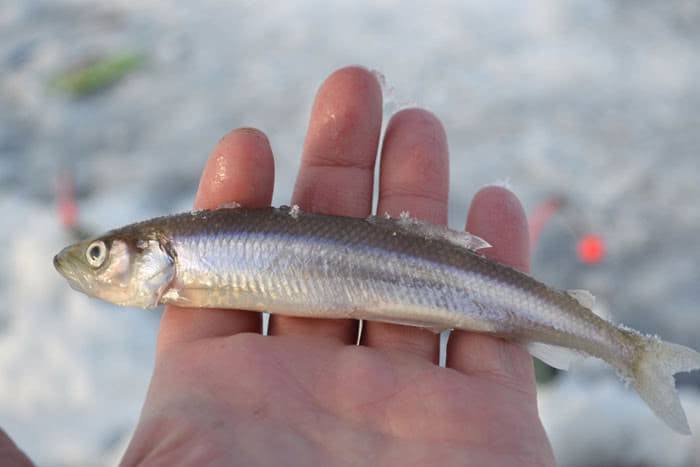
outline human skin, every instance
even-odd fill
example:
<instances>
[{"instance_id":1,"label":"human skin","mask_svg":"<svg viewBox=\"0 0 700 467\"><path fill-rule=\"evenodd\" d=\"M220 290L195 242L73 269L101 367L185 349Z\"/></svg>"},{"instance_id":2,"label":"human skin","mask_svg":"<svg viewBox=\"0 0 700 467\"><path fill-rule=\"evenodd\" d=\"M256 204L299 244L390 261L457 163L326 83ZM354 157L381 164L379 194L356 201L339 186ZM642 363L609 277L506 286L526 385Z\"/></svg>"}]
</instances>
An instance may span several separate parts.
<instances>
[{"instance_id":1,"label":"human skin","mask_svg":"<svg viewBox=\"0 0 700 467\"><path fill-rule=\"evenodd\" d=\"M0 467L32 467L33 465L29 458L20 450L3 430L0 430Z\"/></svg>"},{"instance_id":2,"label":"human skin","mask_svg":"<svg viewBox=\"0 0 700 467\"><path fill-rule=\"evenodd\" d=\"M246 311L166 307L160 326L154 372L137 429L122 461L122 465L342 466L346 465L407 466L443 465L484 466L554 466L551 449L538 416L532 359L522 347L490 336L453 331L447 349L447 368L438 367L439 336L427 330L381 323L365 322L360 345L356 345L358 322L350 320L317 320L277 316L270 317L270 336L262 336L260 314ZM382 116L381 89L373 74L358 66L337 70L322 84L314 104L292 201L308 212L363 217L371 213L374 170ZM449 164L446 136L439 119L423 109L406 109L394 115L388 125L381 154L378 212L396 216L405 209L413 216L441 225L447 222ZM212 208L234 201L249 208L271 204L275 166L268 138L255 129L237 129L220 140L206 164L195 201L196 208ZM486 187L474 195L466 228L494 246L483 253L494 260L528 271L529 257L526 219L517 197L502 187Z\"/></svg>"}]
</instances>

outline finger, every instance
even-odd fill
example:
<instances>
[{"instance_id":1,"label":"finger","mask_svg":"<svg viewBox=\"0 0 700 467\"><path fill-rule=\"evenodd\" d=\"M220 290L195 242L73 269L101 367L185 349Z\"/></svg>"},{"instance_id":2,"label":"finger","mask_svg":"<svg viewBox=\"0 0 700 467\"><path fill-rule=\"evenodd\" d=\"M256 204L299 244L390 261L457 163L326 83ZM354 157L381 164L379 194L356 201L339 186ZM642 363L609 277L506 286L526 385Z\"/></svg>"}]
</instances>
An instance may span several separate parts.
<instances>
[{"instance_id":1,"label":"finger","mask_svg":"<svg viewBox=\"0 0 700 467\"><path fill-rule=\"evenodd\" d=\"M366 217L371 211L374 169L382 115L382 101L380 85L372 73L360 67L348 67L335 72L322 84L314 103L299 173L292 202L300 206L302 210L319 213L358 217ZM354 343L357 335L357 322L353 320L320 320L275 316L271 316L269 333L278 335L289 334L317 335L337 338L347 343Z\"/></svg>"},{"instance_id":2,"label":"finger","mask_svg":"<svg viewBox=\"0 0 700 467\"><path fill-rule=\"evenodd\" d=\"M408 211L411 216L436 224L447 224L447 214L449 178L449 165L447 140L441 123L433 114L421 109L408 109L395 114L387 128L382 151L378 214L388 213L397 218L402 211ZM366 321L363 328L363 344L377 348L411 352L436 363L439 355L439 334L420 328Z\"/></svg>"},{"instance_id":3,"label":"finger","mask_svg":"<svg viewBox=\"0 0 700 467\"><path fill-rule=\"evenodd\" d=\"M208 160L203 172L195 202L195 208L216 208L226 203L235 202L247 207L264 207L270 205L273 191L274 173L274 163L271 148L265 135L257 130L244 128L232 131L220 140ZM259 332L261 325L259 313L237 310L207 309L167 306L161 321L158 343L159 351L178 343L209 337L228 335L244 332Z\"/></svg>"},{"instance_id":4,"label":"finger","mask_svg":"<svg viewBox=\"0 0 700 467\"><path fill-rule=\"evenodd\" d=\"M34 465L24 452L22 452L5 432L4 430L0 429L0 459L2 459L1 465L5 467L31 467Z\"/></svg>"},{"instance_id":5,"label":"finger","mask_svg":"<svg viewBox=\"0 0 700 467\"><path fill-rule=\"evenodd\" d=\"M493 247L482 250L487 257L495 261L512 266L524 272L528 272L530 263L527 220L520 202L514 194L502 187L491 186L481 190L475 195L470 208L466 230L487 240ZM506 378L522 384L534 385L534 377L532 359L524 348L517 344L481 334L456 331L450 337L447 350L447 366L469 374L476 374Z\"/></svg>"}]
</instances>

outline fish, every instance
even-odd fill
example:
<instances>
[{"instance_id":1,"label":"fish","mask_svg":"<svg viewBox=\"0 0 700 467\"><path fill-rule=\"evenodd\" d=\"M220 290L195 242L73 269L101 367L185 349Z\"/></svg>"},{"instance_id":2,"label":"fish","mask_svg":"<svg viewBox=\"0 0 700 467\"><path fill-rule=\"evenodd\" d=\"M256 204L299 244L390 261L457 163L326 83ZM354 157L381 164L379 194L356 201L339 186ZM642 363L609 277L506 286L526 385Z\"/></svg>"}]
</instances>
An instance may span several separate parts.
<instances>
[{"instance_id":1,"label":"fish","mask_svg":"<svg viewBox=\"0 0 700 467\"><path fill-rule=\"evenodd\" d=\"M607 362L641 397L658 417L679 433L690 434L690 428L675 387L674 374L700 368L700 354L694 350L615 323L594 313L594 296L583 290L557 290L514 268L488 259L480 252L491 245L477 236L413 219L405 212L398 218L371 216L365 219L307 213L294 206L247 208L234 205L211 210L201 210L156 218L109 231L103 235L68 246L53 258L55 267L75 290L118 305L145 308L166 304L178 306L242 309L291 316L332 319L348 318L422 327L438 332L445 330L463 330L488 334L525 345L532 354L552 366L563 369L581 356L592 356Z\"/></svg>"}]
</instances>

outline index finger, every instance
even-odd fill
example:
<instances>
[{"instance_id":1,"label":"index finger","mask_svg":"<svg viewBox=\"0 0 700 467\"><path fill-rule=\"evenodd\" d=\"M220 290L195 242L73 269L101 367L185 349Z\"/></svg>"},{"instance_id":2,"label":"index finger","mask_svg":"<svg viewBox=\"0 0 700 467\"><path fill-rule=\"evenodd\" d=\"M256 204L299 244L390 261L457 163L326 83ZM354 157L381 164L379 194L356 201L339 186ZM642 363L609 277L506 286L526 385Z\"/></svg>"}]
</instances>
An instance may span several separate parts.
<instances>
[{"instance_id":1,"label":"index finger","mask_svg":"<svg viewBox=\"0 0 700 467\"><path fill-rule=\"evenodd\" d=\"M265 135L257 130L245 128L232 131L221 139L208 159L202 175L194 206L201 209L214 209L226 203L234 202L247 207L265 207L270 205L273 191L274 173L274 163L271 148ZM239 310L209 309L166 306L161 322L157 349L159 353L174 345L203 338L230 335L243 332L261 332L261 319L259 313Z\"/></svg>"}]
</instances>

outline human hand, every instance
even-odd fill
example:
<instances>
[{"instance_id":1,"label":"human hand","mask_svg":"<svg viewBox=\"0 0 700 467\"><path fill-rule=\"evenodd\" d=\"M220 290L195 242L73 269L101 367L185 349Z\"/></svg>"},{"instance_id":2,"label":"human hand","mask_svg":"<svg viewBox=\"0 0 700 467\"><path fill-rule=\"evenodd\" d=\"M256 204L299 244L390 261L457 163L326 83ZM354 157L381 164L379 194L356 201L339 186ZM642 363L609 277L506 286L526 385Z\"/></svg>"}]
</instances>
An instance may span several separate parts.
<instances>
[{"instance_id":1,"label":"human hand","mask_svg":"<svg viewBox=\"0 0 700 467\"><path fill-rule=\"evenodd\" d=\"M315 320L278 316L270 317L270 336L262 336L260 315L249 311L210 310L167 307L161 322L154 373L137 430L124 457L123 465L382 465L553 466L552 452L538 416L532 359L520 346L488 336L454 331L448 344L447 368L438 367L439 335L422 329L372 322L364 323L361 346L355 344L359 324L351 320ZM292 203L312 212L360 217L371 214L374 169L382 115L381 90L375 77L364 69L353 67L337 71L322 84L314 105ZM421 109L408 109L395 114L389 123L382 148L378 212L396 216L403 210L432 223L447 223L448 151L444 131L437 117ZM213 208L232 200L250 208L270 205L275 171L268 139L256 130L238 129L220 140L204 170L195 204L199 208ZM494 245L484 253L495 260L528 270L529 258L526 218L516 196L501 187L483 188L472 201L466 228Z\"/></svg>"},{"instance_id":2,"label":"human hand","mask_svg":"<svg viewBox=\"0 0 700 467\"><path fill-rule=\"evenodd\" d=\"M28 457L21 451L4 431L5 430L0 429L0 466L5 467L31 467L34 465Z\"/></svg>"}]
</instances>

